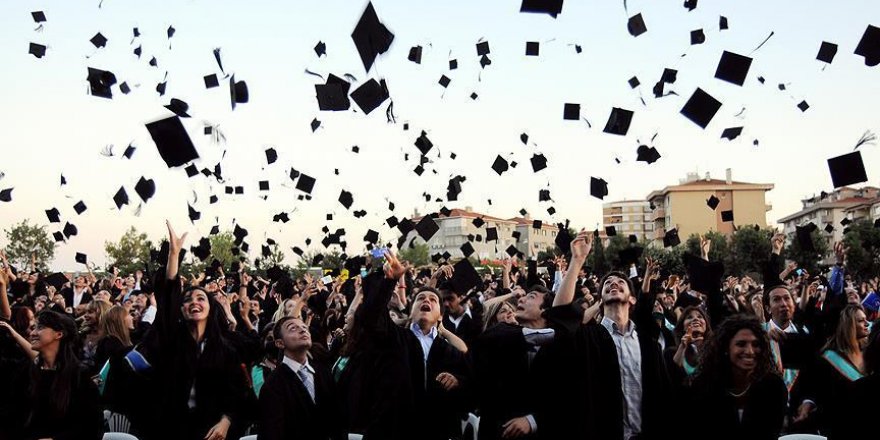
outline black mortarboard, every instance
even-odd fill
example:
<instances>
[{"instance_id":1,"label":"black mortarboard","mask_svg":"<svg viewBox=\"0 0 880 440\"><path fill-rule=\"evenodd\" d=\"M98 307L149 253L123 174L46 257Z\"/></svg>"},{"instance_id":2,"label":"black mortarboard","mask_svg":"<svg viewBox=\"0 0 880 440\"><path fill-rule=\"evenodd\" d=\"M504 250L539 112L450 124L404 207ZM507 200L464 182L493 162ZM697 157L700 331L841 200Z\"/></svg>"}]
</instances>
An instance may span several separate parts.
<instances>
[{"instance_id":1,"label":"black mortarboard","mask_svg":"<svg viewBox=\"0 0 880 440\"><path fill-rule=\"evenodd\" d=\"M126 149L123 154L124 158L131 159L136 149L133 145L129 145Z\"/></svg>"},{"instance_id":2,"label":"black mortarboard","mask_svg":"<svg viewBox=\"0 0 880 440\"><path fill-rule=\"evenodd\" d=\"M719 200L715 195L711 195L709 199L707 201L707 206L708 206L713 210L715 210L718 206L720 202L720 198Z\"/></svg>"},{"instance_id":3,"label":"black mortarboard","mask_svg":"<svg viewBox=\"0 0 880 440\"><path fill-rule=\"evenodd\" d=\"M398 223L397 227L401 234L405 235L415 229L415 225L409 218L404 218Z\"/></svg>"},{"instance_id":4,"label":"black mortarboard","mask_svg":"<svg viewBox=\"0 0 880 440\"><path fill-rule=\"evenodd\" d=\"M490 53L490 49L488 41L484 41L476 44L476 49L478 57L479 56L484 56Z\"/></svg>"},{"instance_id":5,"label":"black mortarboard","mask_svg":"<svg viewBox=\"0 0 880 440\"><path fill-rule=\"evenodd\" d=\"M546 157L542 154L534 154L530 160L533 170L533 172L537 172L547 168L547 161Z\"/></svg>"},{"instance_id":6,"label":"black mortarboard","mask_svg":"<svg viewBox=\"0 0 880 440\"><path fill-rule=\"evenodd\" d=\"M378 232L371 229L369 229L365 235L364 237L364 241L367 242L374 244L379 240L379 234Z\"/></svg>"},{"instance_id":7,"label":"black mortarboard","mask_svg":"<svg viewBox=\"0 0 880 440\"><path fill-rule=\"evenodd\" d=\"M0 201L5 202L10 202L12 199L12 192L14 188L7 188L9 189L0 190Z\"/></svg>"},{"instance_id":8,"label":"black mortarboard","mask_svg":"<svg viewBox=\"0 0 880 440\"><path fill-rule=\"evenodd\" d=\"M72 236L76 236L78 233L77 227L70 223L68 221L63 229L63 233L65 237L69 239Z\"/></svg>"},{"instance_id":9,"label":"black mortarboard","mask_svg":"<svg viewBox=\"0 0 880 440\"><path fill-rule=\"evenodd\" d=\"M75 261L78 263L83 264L87 264L87 255L79 252L76 252L75 257Z\"/></svg>"},{"instance_id":10,"label":"black mortarboard","mask_svg":"<svg viewBox=\"0 0 880 440\"><path fill-rule=\"evenodd\" d=\"M110 99L112 99L112 95L111 86L116 84L117 80L115 76L112 72L89 67L88 72L87 80L90 84L90 95Z\"/></svg>"},{"instance_id":11,"label":"black mortarboard","mask_svg":"<svg viewBox=\"0 0 880 440\"><path fill-rule=\"evenodd\" d=\"M429 241L436 233L439 229L439 225L429 216L424 216L415 227L415 230L424 241Z\"/></svg>"},{"instance_id":12,"label":"black mortarboard","mask_svg":"<svg viewBox=\"0 0 880 440\"><path fill-rule=\"evenodd\" d=\"M482 218L478 217L472 220L472 224L477 228L481 228L485 223L485 222Z\"/></svg>"},{"instance_id":13,"label":"black mortarboard","mask_svg":"<svg viewBox=\"0 0 880 440\"><path fill-rule=\"evenodd\" d=\"M691 11L697 7L698 0L685 0L684 4L683 6L690 11Z\"/></svg>"},{"instance_id":14,"label":"black mortarboard","mask_svg":"<svg viewBox=\"0 0 880 440\"><path fill-rule=\"evenodd\" d=\"M393 228L397 226L399 222L396 216L390 216L390 217L386 219L386 223L389 227Z\"/></svg>"},{"instance_id":15,"label":"black mortarboard","mask_svg":"<svg viewBox=\"0 0 880 440\"><path fill-rule=\"evenodd\" d=\"M48 21L47 20L47 19L44 12L42 11L35 11L31 13L33 19L36 23L40 23Z\"/></svg>"},{"instance_id":16,"label":"black mortarboard","mask_svg":"<svg viewBox=\"0 0 880 440\"><path fill-rule=\"evenodd\" d=\"M154 141L161 156L169 168L180 166L199 157L189 136L180 120L178 116L174 116L147 124L146 127Z\"/></svg>"},{"instance_id":17,"label":"black mortarboard","mask_svg":"<svg viewBox=\"0 0 880 440\"><path fill-rule=\"evenodd\" d=\"M558 230L555 240L556 247L559 247L562 253L565 254L569 253L571 248L571 242L573 239L564 225L560 224Z\"/></svg>"},{"instance_id":18,"label":"black mortarboard","mask_svg":"<svg viewBox=\"0 0 880 440\"><path fill-rule=\"evenodd\" d=\"M87 208L83 201L80 201L74 205L73 208L75 212L79 215L86 211L88 209Z\"/></svg>"},{"instance_id":19,"label":"black mortarboard","mask_svg":"<svg viewBox=\"0 0 880 440\"><path fill-rule=\"evenodd\" d=\"M612 110L603 132L613 134L622 135L626 135L628 131L634 112L627 110L614 107Z\"/></svg>"},{"instance_id":20,"label":"black mortarboard","mask_svg":"<svg viewBox=\"0 0 880 440\"><path fill-rule=\"evenodd\" d=\"M606 226L605 228L606 236L611 237L616 236L617 234L616 227L614 226Z\"/></svg>"},{"instance_id":21,"label":"black mortarboard","mask_svg":"<svg viewBox=\"0 0 880 440\"><path fill-rule=\"evenodd\" d=\"M734 214L732 210L726 210L721 212L721 216L722 222L733 222L734 220Z\"/></svg>"},{"instance_id":22,"label":"black mortarboard","mask_svg":"<svg viewBox=\"0 0 880 440\"><path fill-rule=\"evenodd\" d=\"M149 62L150 65L154 67L158 67L158 63L156 58L154 57L153 56Z\"/></svg>"},{"instance_id":23,"label":"black mortarboard","mask_svg":"<svg viewBox=\"0 0 880 440\"><path fill-rule=\"evenodd\" d=\"M672 84L676 82L677 78L677 69L665 68L661 76L661 81L663 82Z\"/></svg>"},{"instance_id":24,"label":"black mortarboard","mask_svg":"<svg viewBox=\"0 0 880 440\"><path fill-rule=\"evenodd\" d=\"M563 4L563 0L523 0L521 6L520 12L533 13L545 13L550 15L555 19L562 10Z\"/></svg>"},{"instance_id":25,"label":"black mortarboard","mask_svg":"<svg viewBox=\"0 0 880 440\"><path fill-rule=\"evenodd\" d=\"M314 48L315 54L319 57L323 55L326 55L326 45L323 41L319 41Z\"/></svg>"},{"instance_id":26,"label":"black mortarboard","mask_svg":"<svg viewBox=\"0 0 880 440\"><path fill-rule=\"evenodd\" d=\"M706 37L702 29L698 29L690 32L690 44L693 45L703 44L706 40Z\"/></svg>"},{"instance_id":27,"label":"black mortarboard","mask_svg":"<svg viewBox=\"0 0 880 440\"><path fill-rule=\"evenodd\" d=\"M728 21L727 17L723 16L720 16L719 21L719 30L726 30L729 28Z\"/></svg>"},{"instance_id":28,"label":"black mortarboard","mask_svg":"<svg viewBox=\"0 0 880 440\"><path fill-rule=\"evenodd\" d=\"M51 224L52 223L59 223L60 221L60 213L58 209L54 207L50 209L45 211L47 217Z\"/></svg>"},{"instance_id":29,"label":"black mortarboard","mask_svg":"<svg viewBox=\"0 0 880 440\"><path fill-rule=\"evenodd\" d=\"M416 140L414 145L418 148L422 155L426 155L432 148L433 144L427 137L425 131L422 131L420 136Z\"/></svg>"},{"instance_id":30,"label":"black mortarboard","mask_svg":"<svg viewBox=\"0 0 880 440\"><path fill-rule=\"evenodd\" d=\"M580 104L566 103L564 106L564 111L563 120L580 120Z\"/></svg>"},{"instance_id":31,"label":"black mortarboard","mask_svg":"<svg viewBox=\"0 0 880 440\"><path fill-rule=\"evenodd\" d=\"M338 199L339 202L347 209L348 209L352 206L353 202L353 194L345 190L342 190Z\"/></svg>"},{"instance_id":32,"label":"black mortarboard","mask_svg":"<svg viewBox=\"0 0 880 440\"><path fill-rule=\"evenodd\" d=\"M646 32L647 28L641 13L629 18L627 26L629 32L632 36L636 37Z\"/></svg>"},{"instance_id":33,"label":"black mortarboard","mask_svg":"<svg viewBox=\"0 0 880 440\"><path fill-rule=\"evenodd\" d=\"M518 231L512 231L511 236L513 238L518 242L521 236L521 233Z\"/></svg>"},{"instance_id":34,"label":"black mortarboard","mask_svg":"<svg viewBox=\"0 0 880 440\"><path fill-rule=\"evenodd\" d=\"M552 201L550 193L551 192L547 189L542 189L540 190L539 191L539 201L543 202L544 201Z\"/></svg>"},{"instance_id":35,"label":"black mortarboard","mask_svg":"<svg viewBox=\"0 0 880 440\"><path fill-rule=\"evenodd\" d=\"M502 175L503 173L509 169L509 165L507 161L499 155L498 155L493 163L492 168L498 175Z\"/></svg>"},{"instance_id":36,"label":"black mortarboard","mask_svg":"<svg viewBox=\"0 0 880 440\"><path fill-rule=\"evenodd\" d=\"M812 232L818 228L814 223L811 222L807 224L802 226L796 226L796 239L797 239L802 251L809 252L816 252L811 235Z\"/></svg>"},{"instance_id":37,"label":"black mortarboard","mask_svg":"<svg viewBox=\"0 0 880 440\"><path fill-rule=\"evenodd\" d=\"M29 51L28 53L33 55L37 58L41 58L45 55L47 47L43 45L35 43L29 43Z\"/></svg>"},{"instance_id":38,"label":"black mortarboard","mask_svg":"<svg viewBox=\"0 0 880 440\"><path fill-rule=\"evenodd\" d=\"M638 236L634 234L630 234L628 237L629 242L632 243L637 243L638 241Z\"/></svg>"},{"instance_id":39,"label":"black mortarboard","mask_svg":"<svg viewBox=\"0 0 880 440\"><path fill-rule=\"evenodd\" d=\"M637 246L633 246L622 249L618 254L620 259L620 263L622 267L628 267L632 264L637 264L639 259L643 253L644 249L645 248Z\"/></svg>"},{"instance_id":40,"label":"black mortarboard","mask_svg":"<svg viewBox=\"0 0 880 440\"><path fill-rule=\"evenodd\" d=\"M661 156L658 150L654 147L649 147L646 145L640 145L637 149L637 161L642 161L651 164L657 161Z\"/></svg>"},{"instance_id":41,"label":"black mortarboard","mask_svg":"<svg viewBox=\"0 0 880 440\"><path fill-rule=\"evenodd\" d=\"M172 98L169 104L164 107L171 111L180 117L187 118L191 117L187 113L189 107L187 103L179 99Z\"/></svg>"},{"instance_id":42,"label":"black mortarboard","mask_svg":"<svg viewBox=\"0 0 880 440\"><path fill-rule=\"evenodd\" d=\"M156 92L161 96L164 96L166 89L167 85L167 81L163 81L163 82L157 84L156 88Z\"/></svg>"},{"instance_id":43,"label":"black mortarboard","mask_svg":"<svg viewBox=\"0 0 880 440\"><path fill-rule=\"evenodd\" d=\"M673 229L665 232L664 239L663 238L664 247L673 247L679 245L681 242L679 237L677 228Z\"/></svg>"},{"instance_id":44,"label":"black mortarboard","mask_svg":"<svg viewBox=\"0 0 880 440\"><path fill-rule=\"evenodd\" d=\"M481 280L479 275L468 259L465 258L456 263L453 267L453 277L449 280L452 287L455 292L462 295L465 294L473 288L481 285Z\"/></svg>"},{"instance_id":45,"label":"black mortarboard","mask_svg":"<svg viewBox=\"0 0 880 440\"><path fill-rule=\"evenodd\" d=\"M234 189L235 194L244 194L244 187L242 186L236 186Z\"/></svg>"},{"instance_id":46,"label":"black mortarboard","mask_svg":"<svg viewBox=\"0 0 880 440\"><path fill-rule=\"evenodd\" d=\"M349 82L332 74L329 74L325 84L315 84L316 95L319 105L319 110L326 111L341 111L348 110L351 105L348 97L350 86Z\"/></svg>"},{"instance_id":47,"label":"black mortarboard","mask_svg":"<svg viewBox=\"0 0 880 440\"><path fill-rule=\"evenodd\" d=\"M526 45L526 55L529 56L538 56L539 54L539 42L527 42Z\"/></svg>"},{"instance_id":48,"label":"black mortarboard","mask_svg":"<svg viewBox=\"0 0 880 440\"><path fill-rule=\"evenodd\" d=\"M122 82L119 87L121 92L124 94L126 94L130 93L131 90L127 83L128 82Z\"/></svg>"},{"instance_id":49,"label":"black mortarboard","mask_svg":"<svg viewBox=\"0 0 880 440\"><path fill-rule=\"evenodd\" d=\"M835 229L833 225L829 223L829 225L828 223L824 229L827 233L832 233Z\"/></svg>"},{"instance_id":50,"label":"black mortarboard","mask_svg":"<svg viewBox=\"0 0 880 440\"><path fill-rule=\"evenodd\" d=\"M259 190L262 191L269 191L270 188L269 181L259 181Z\"/></svg>"},{"instance_id":51,"label":"black mortarboard","mask_svg":"<svg viewBox=\"0 0 880 440\"><path fill-rule=\"evenodd\" d=\"M880 28L872 25L868 25L854 52L854 54L862 56L865 58L865 65L870 66L875 66L880 64Z\"/></svg>"},{"instance_id":52,"label":"black mortarboard","mask_svg":"<svg viewBox=\"0 0 880 440\"><path fill-rule=\"evenodd\" d=\"M139 46L133 50L133 53L139 58L141 57L142 51L142 46Z\"/></svg>"},{"instance_id":53,"label":"black mortarboard","mask_svg":"<svg viewBox=\"0 0 880 440\"><path fill-rule=\"evenodd\" d=\"M505 251L510 257L513 257L518 254L518 250L517 249L514 245L510 245ZM514 231L517 233L518 233L518 231Z\"/></svg>"},{"instance_id":54,"label":"black mortarboard","mask_svg":"<svg viewBox=\"0 0 880 440\"><path fill-rule=\"evenodd\" d=\"M384 79L379 82L372 78L360 86L351 93L351 97L362 111L366 114L368 114L381 105L386 100L390 97Z\"/></svg>"},{"instance_id":55,"label":"black mortarboard","mask_svg":"<svg viewBox=\"0 0 880 440\"><path fill-rule=\"evenodd\" d=\"M311 121L310 126L313 132L315 132L321 125L321 121L320 121L316 118L314 118L312 122Z\"/></svg>"},{"instance_id":56,"label":"black mortarboard","mask_svg":"<svg viewBox=\"0 0 880 440\"><path fill-rule=\"evenodd\" d=\"M441 77L438 82L442 87L447 88L451 81L451 79L444 75L441 75Z\"/></svg>"},{"instance_id":57,"label":"black mortarboard","mask_svg":"<svg viewBox=\"0 0 880 440\"><path fill-rule=\"evenodd\" d=\"M233 74L230 78L230 100L233 111L237 104L246 103L249 101L249 96L248 89L247 85L245 81L235 81L235 75Z\"/></svg>"},{"instance_id":58,"label":"black mortarboard","mask_svg":"<svg viewBox=\"0 0 880 440\"><path fill-rule=\"evenodd\" d=\"M720 108L722 104L710 95L698 87L682 109L680 113L701 127L705 129Z\"/></svg>"},{"instance_id":59,"label":"black mortarboard","mask_svg":"<svg viewBox=\"0 0 880 440\"><path fill-rule=\"evenodd\" d=\"M289 221L289 217L287 213L286 212L282 212L273 216L273 222L279 222L286 223Z\"/></svg>"},{"instance_id":60,"label":"black mortarboard","mask_svg":"<svg viewBox=\"0 0 880 440\"><path fill-rule=\"evenodd\" d=\"M498 238L497 228L493 227L490 227L486 229L486 240L487 242L491 241L495 241L499 239Z\"/></svg>"},{"instance_id":61,"label":"black mortarboard","mask_svg":"<svg viewBox=\"0 0 880 440\"><path fill-rule=\"evenodd\" d=\"M212 194L209 198L209 203L212 204L219 202L217 201L219 200L217 196Z\"/></svg>"},{"instance_id":62,"label":"black mortarboard","mask_svg":"<svg viewBox=\"0 0 880 440\"><path fill-rule=\"evenodd\" d=\"M606 181L602 178L590 177L590 194L594 197L601 199L608 195L608 185Z\"/></svg>"},{"instance_id":63,"label":"black mortarboard","mask_svg":"<svg viewBox=\"0 0 880 440\"><path fill-rule=\"evenodd\" d=\"M51 286L55 287L56 291L59 291L65 283L69 282L68 278L62 273L58 272L59 273L54 273L48 276L44 279L45 283Z\"/></svg>"},{"instance_id":64,"label":"black mortarboard","mask_svg":"<svg viewBox=\"0 0 880 440\"><path fill-rule=\"evenodd\" d=\"M57 242L61 242L65 240L64 234L61 232L54 232L53 235L54 240Z\"/></svg>"},{"instance_id":65,"label":"black mortarboard","mask_svg":"<svg viewBox=\"0 0 880 440\"><path fill-rule=\"evenodd\" d=\"M532 228L535 229L541 229L543 225L543 222L540 220L533 220Z\"/></svg>"},{"instance_id":66,"label":"black mortarboard","mask_svg":"<svg viewBox=\"0 0 880 440\"><path fill-rule=\"evenodd\" d=\"M220 86L219 85L219 80L217 75L215 74L209 74L211 75L207 75L203 78L206 88L208 89L212 88Z\"/></svg>"},{"instance_id":67,"label":"black mortarboard","mask_svg":"<svg viewBox=\"0 0 880 440\"><path fill-rule=\"evenodd\" d=\"M875 228L880 228L880 218L879 218L875 220L874 225Z\"/></svg>"},{"instance_id":68,"label":"black mortarboard","mask_svg":"<svg viewBox=\"0 0 880 440\"><path fill-rule=\"evenodd\" d=\"M831 175L834 188L868 181L860 150L844 155L828 159L828 165Z\"/></svg>"},{"instance_id":69,"label":"black mortarboard","mask_svg":"<svg viewBox=\"0 0 880 440\"><path fill-rule=\"evenodd\" d=\"M753 59L724 50L715 73L715 78L730 82L734 84L742 86L744 83Z\"/></svg>"},{"instance_id":70,"label":"black mortarboard","mask_svg":"<svg viewBox=\"0 0 880 440\"><path fill-rule=\"evenodd\" d=\"M414 46L410 48L408 56L408 60L413 62L417 64L421 64L422 46Z\"/></svg>"},{"instance_id":71,"label":"black mortarboard","mask_svg":"<svg viewBox=\"0 0 880 440\"><path fill-rule=\"evenodd\" d=\"M837 52L838 47L836 44L823 41L821 45L818 53L816 59L830 64L833 60Z\"/></svg>"},{"instance_id":72,"label":"black mortarboard","mask_svg":"<svg viewBox=\"0 0 880 440\"><path fill-rule=\"evenodd\" d=\"M808 103L804 100L803 100L796 106L803 112L805 112L810 107Z\"/></svg>"},{"instance_id":73,"label":"black mortarboard","mask_svg":"<svg viewBox=\"0 0 880 440\"><path fill-rule=\"evenodd\" d=\"M210 241L206 236L200 239L198 246L191 247L191 252L197 257L201 260L204 261L208 259L210 255L211 251L211 245Z\"/></svg>"},{"instance_id":74,"label":"black mortarboard","mask_svg":"<svg viewBox=\"0 0 880 440\"><path fill-rule=\"evenodd\" d=\"M471 256L475 251L473 247L469 241L460 246L461 253L462 252L464 257L467 258Z\"/></svg>"},{"instance_id":75,"label":"black mortarboard","mask_svg":"<svg viewBox=\"0 0 880 440\"><path fill-rule=\"evenodd\" d=\"M732 141L736 138L742 133L743 127L730 127L732 128L727 128L722 132L721 137Z\"/></svg>"},{"instance_id":76,"label":"black mortarboard","mask_svg":"<svg viewBox=\"0 0 880 440\"><path fill-rule=\"evenodd\" d=\"M394 39L394 35L380 22L376 12L371 2L367 6L351 35L366 70L368 73L378 55L386 52Z\"/></svg>"},{"instance_id":77,"label":"black mortarboard","mask_svg":"<svg viewBox=\"0 0 880 440\"><path fill-rule=\"evenodd\" d=\"M146 179L143 177L141 177L135 187L136 192L145 203L154 195L156 187L155 182L151 179Z\"/></svg>"},{"instance_id":78,"label":"black mortarboard","mask_svg":"<svg viewBox=\"0 0 880 440\"><path fill-rule=\"evenodd\" d=\"M190 219L193 223L201 218L201 214L200 212L195 210L192 206L188 204L188 215Z\"/></svg>"},{"instance_id":79,"label":"black mortarboard","mask_svg":"<svg viewBox=\"0 0 880 440\"><path fill-rule=\"evenodd\" d=\"M122 205L127 205L129 202L128 196L124 188L125 187L121 187L114 196L113 199L118 209L121 209Z\"/></svg>"},{"instance_id":80,"label":"black mortarboard","mask_svg":"<svg viewBox=\"0 0 880 440\"><path fill-rule=\"evenodd\" d=\"M304 174L300 174L299 178L296 185L296 189L300 190L310 195L312 191L317 180L310 176Z\"/></svg>"},{"instance_id":81,"label":"black mortarboard","mask_svg":"<svg viewBox=\"0 0 880 440\"><path fill-rule=\"evenodd\" d=\"M97 48L105 47L108 40L99 32L94 36L90 39L91 43Z\"/></svg>"},{"instance_id":82,"label":"black mortarboard","mask_svg":"<svg viewBox=\"0 0 880 440\"><path fill-rule=\"evenodd\" d=\"M630 87L634 89L640 85L640 82L637 77L634 76L628 80L628 85L629 83Z\"/></svg>"},{"instance_id":83,"label":"black mortarboard","mask_svg":"<svg viewBox=\"0 0 880 440\"><path fill-rule=\"evenodd\" d=\"M848 218L843 218L840 222L840 223L842 226L846 226L852 223L852 220Z\"/></svg>"},{"instance_id":84,"label":"black mortarboard","mask_svg":"<svg viewBox=\"0 0 880 440\"><path fill-rule=\"evenodd\" d=\"M275 162L277 159L277 153L275 149L273 148L269 148L265 150L266 160L267 160L267 164L271 164Z\"/></svg>"},{"instance_id":85,"label":"black mortarboard","mask_svg":"<svg viewBox=\"0 0 880 440\"><path fill-rule=\"evenodd\" d=\"M235 238L235 243L237 244L241 243L244 239L249 233L247 229L241 227L237 224L236 224L233 230L233 235Z\"/></svg>"}]
</instances>

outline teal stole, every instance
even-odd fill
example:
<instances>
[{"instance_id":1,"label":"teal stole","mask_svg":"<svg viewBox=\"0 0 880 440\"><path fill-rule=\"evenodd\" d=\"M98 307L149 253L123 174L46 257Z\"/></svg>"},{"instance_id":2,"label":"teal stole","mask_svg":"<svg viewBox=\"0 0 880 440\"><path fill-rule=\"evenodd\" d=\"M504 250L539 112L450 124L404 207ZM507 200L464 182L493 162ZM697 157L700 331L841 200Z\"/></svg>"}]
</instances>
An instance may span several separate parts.
<instances>
[{"instance_id":1,"label":"teal stole","mask_svg":"<svg viewBox=\"0 0 880 440\"><path fill-rule=\"evenodd\" d=\"M863 377L863 374L841 355L835 351L831 350L827 350L822 353L822 358L832 365L839 373L850 381L855 381Z\"/></svg>"}]
</instances>

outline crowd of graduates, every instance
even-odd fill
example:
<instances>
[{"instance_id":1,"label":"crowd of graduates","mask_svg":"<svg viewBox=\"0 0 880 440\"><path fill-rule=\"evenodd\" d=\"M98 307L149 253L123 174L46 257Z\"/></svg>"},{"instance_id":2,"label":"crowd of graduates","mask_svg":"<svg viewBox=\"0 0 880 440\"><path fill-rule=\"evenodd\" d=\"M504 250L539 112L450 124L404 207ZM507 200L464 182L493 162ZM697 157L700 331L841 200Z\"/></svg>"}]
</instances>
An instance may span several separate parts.
<instances>
[{"instance_id":1,"label":"crowd of graduates","mask_svg":"<svg viewBox=\"0 0 880 440\"><path fill-rule=\"evenodd\" d=\"M170 226L163 269L154 274L117 274L100 280L91 273L63 281L57 290L43 275L2 263L0 284L0 439L98 440L110 428L108 420L124 418L128 432L140 439L233 440L256 433L258 439L345 439L359 433L366 439L461 439L475 431L479 439L775 439L786 433L815 433L834 439L862 438L873 429L871 416L880 411L880 342L870 322L877 316L861 304L877 292L878 279L854 280L848 275L843 244L834 244L835 263L827 273L810 275L783 260L784 235L773 236L771 261L759 276L727 276L722 263L708 260L711 242L701 238L701 255L685 255L686 274L669 273L654 260L607 273L593 273L585 264L593 246L601 246L592 233L582 232L571 241L569 254L545 263L549 271L536 271L536 264L508 259L499 273L479 274L467 260L414 268L387 249L382 257L368 255L349 258L344 273L330 280L319 275L295 277L276 269L263 278L239 267L186 280L178 271L186 238Z\"/></svg>"}]
</instances>

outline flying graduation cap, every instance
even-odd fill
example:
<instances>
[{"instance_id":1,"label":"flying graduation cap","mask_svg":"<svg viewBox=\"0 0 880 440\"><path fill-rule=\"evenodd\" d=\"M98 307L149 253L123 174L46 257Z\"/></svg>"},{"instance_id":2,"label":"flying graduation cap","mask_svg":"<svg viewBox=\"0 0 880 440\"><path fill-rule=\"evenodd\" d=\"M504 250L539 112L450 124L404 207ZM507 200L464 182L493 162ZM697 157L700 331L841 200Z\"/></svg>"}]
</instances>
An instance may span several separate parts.
<instances>
[{"instance_id":1,"label":"flying graduation cap","mask_svg":"<svg viewBox=\"0 0 880 440\"><path fill-rule=\"evenodd\" d=\"M367 6L351 35L363 63L366 71L369 72L378 55L386 52L394 39L394 34L387 29L384 24L380 22L376 12L371 2Z\"/></svg>"}]
</instances>

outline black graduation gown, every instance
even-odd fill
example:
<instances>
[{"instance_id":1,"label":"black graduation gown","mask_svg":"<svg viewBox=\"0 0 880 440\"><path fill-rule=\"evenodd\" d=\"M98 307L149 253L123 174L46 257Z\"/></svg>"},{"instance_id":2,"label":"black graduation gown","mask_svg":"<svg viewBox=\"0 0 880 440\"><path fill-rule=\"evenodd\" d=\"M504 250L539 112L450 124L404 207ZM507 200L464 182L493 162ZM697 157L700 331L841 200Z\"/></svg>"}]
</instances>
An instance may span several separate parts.
<instances>
[{"instance_id":1,"label":"black graduation gown","mask_svg":"<svg viewBox=\"0 0 880 440\"><path fill-rule=\"evenodd\" d=\"M713 381L709 387L702 389L694 389L690 404L685 407L688 425L685 425L685 436L694 440L709 438L721 440L777 440L784 422L787 392L783 379L775 374L769 373L750 386L743 410L742 420L739 419L735 398L729 394L724 387Z\"/></svg>"},{"instance_id":2,"label":"black graduation gown","mask_svg":"<svg viewBox=\"0 0 880 440\"><path fill-rule=\"evenodd\" d=\"M816 405L816 410L810 417L810 423L805 426L818 428L819 433L831 439L836 439L840 431L845 429L845 425L855 421L846 410L855 390L855 383L842 374L824 358L817 356L812 363L803 369L792 391L792 405L798 405L806 399L813 401Z\"/></svg>"},{"instance_id":3,"label":"black graduation gown","mask_svg":"<svg viewBox=\"0 0 880 440\"><path fill-rule=\"evenodd\" d=\"M837 439L848 440L865 439L865 433L873 431L876 418L880 410L880 375L876 373L858 380L853 384L853 396L845 402L848 406L845 412L849 415L847 422L842 424Z\"/></svg>"},{"instance_id":4,"label":"black graduation gown","mask_svg":"<svg viewBox=\"0 0 880 440\"><path fill-rule=\"evenodd\" d=\"M259 401L260 415L258 440L282 440L286 439L311 440L341 440L347 437L343 426L334 388L334 384L329 370L322 364L309 361L314 370L315 401L312 400L300 378L287 365L281 364L266 380L261 390Z\"/></svg>"},{"instance_id":5,"label":"black graduation gown","mask_svg":"<svg viewBox=\"0 0 880 440\"><path fill-rule=\"evenodd\" d=\"M22 433L9 438L26 440L48 438L56 440L100 440L103 435L103 414L99 404L97 388L86 371L81 370L78 379L73 385L67 412L62 415L55 415L51 409L52 402L56 397L51 390L51 386L57 371L39 370L37 377L37 399L32 409L33 415L25 424ZM31 369L36 368L32 363L22 369L15 385L17 392L16 402L28 402L28 388L31 378ZM15 420L27 420L28 405L22 405ZM3 423L10 423L5 419Z\"/></svg>"},{"instance_id":6,"label":"black graduation gown","mask_svg":"<svg viewBox=\"0 0 880 440\"><path fill-rule=\"evenodd\" d=\"M474 310L471 310L471 313L463 315L458 325L455 325L448 314L443 317L442 323L445 328L460 338L461 338L469 347L482 331L482 320Z\"/></svg>"}]
</instances>

